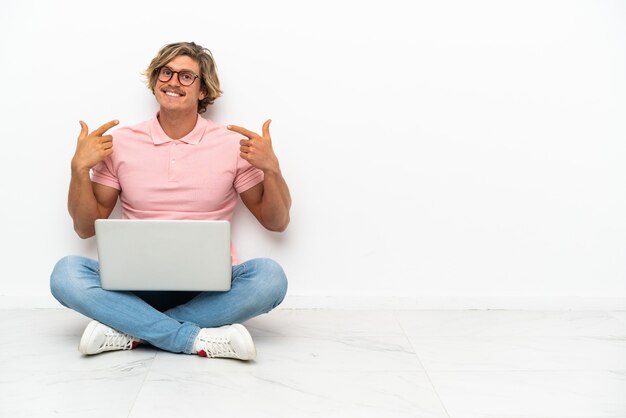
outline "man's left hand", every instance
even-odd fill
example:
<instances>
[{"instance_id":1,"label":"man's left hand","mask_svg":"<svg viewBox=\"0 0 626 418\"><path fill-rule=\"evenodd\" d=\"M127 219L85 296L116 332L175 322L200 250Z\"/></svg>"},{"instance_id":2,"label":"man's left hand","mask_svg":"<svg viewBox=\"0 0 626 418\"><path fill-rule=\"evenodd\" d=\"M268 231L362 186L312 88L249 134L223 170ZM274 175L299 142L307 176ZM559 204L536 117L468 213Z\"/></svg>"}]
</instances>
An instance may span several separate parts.
<instances>
[{"instance_id":1,"label":"man's left hand","mask_svg":"<svg viewBox=\"0 0 626 418\"><path fill-rule=\"evenodd\" d=\"M240 157L247 161L253 166L265 172L270 171L278 171L279 167L278 160L273 150L269 129L270 122L269 118L263 125L262 130L262 136L245 128L234 125L228 125L227 129L241 134L249 138L240 140Z\"/></svg>"}]
</instances>

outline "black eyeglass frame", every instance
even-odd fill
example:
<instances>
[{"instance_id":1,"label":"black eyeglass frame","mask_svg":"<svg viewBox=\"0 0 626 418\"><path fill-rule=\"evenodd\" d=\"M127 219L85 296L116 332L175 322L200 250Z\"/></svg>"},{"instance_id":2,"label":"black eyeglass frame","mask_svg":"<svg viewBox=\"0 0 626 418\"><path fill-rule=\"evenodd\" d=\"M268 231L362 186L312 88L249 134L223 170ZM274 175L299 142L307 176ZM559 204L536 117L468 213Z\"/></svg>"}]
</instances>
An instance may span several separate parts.
<instances>
[{"instance_id":1,"label":"black eyeglass frame","mask_svg":"<svg viewBox=\"0 0 626 418\"><path fill-rule=\"evenodd\" d=\"M158 80L164 83L170 81L175 73L178 79L182 86L188 87L192 85L195 81L195 80L200 78L198 75L189 70L185 70L175 71L171 69L171 68L167 66L162 66L164 67L159 67L155 69L156 74ZM185 84L182 80L180 76L181 73L185 74L189 74L193 76L193 80L189 84ZM172 74L166 79L161 79L161 71L166 68Z\"/></svg>"}]
</instances>

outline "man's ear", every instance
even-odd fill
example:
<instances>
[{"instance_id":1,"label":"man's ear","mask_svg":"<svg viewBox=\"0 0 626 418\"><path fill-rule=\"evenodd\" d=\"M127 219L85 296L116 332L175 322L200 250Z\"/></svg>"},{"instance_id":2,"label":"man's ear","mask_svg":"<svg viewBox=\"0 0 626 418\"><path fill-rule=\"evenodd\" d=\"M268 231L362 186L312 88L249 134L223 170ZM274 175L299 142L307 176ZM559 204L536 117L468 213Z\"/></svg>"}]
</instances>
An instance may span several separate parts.
<instances>
[{"instance_id":1,"label":"man's ear","mask_svg":"<svg viewBox=\"0 0 626 418\"><path fill-rule=\"evenodd\" d=\"M207 97L208 93L205 89L201 89L199 97L199 100L202 100Z\"/></svg>"}]
</instances>

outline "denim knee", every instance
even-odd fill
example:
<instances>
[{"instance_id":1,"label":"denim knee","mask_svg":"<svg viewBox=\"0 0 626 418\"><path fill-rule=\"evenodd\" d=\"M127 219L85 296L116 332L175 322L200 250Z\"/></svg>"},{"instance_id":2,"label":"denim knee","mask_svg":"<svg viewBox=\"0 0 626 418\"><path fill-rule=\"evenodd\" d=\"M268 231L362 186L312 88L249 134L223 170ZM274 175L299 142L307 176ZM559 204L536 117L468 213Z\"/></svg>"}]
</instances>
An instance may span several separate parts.
<instances>
[{"instance_id":1,"label":"denim knee","mask_svg":"<svg viewBox=\"0 0 626 418\"><path fill-rule=\"evenodd\" d=\"M73 289L79 285L80 280L76 280L81 269L96 261L94 261L80 256L69 255L71 256L66 256L59 260L54 267L50 277L50 287L51 293L62 305L67 306L65 300L69 296L77 289Z\"/></svg>"},{"instance_id":2,"label":"denim knee","mask_svg":"<svg viewBox=\"0 0 626 418\"><path fill-rule=\"evenodd\" d=\"M275 302L272 308L274 308L280 304L284 300L288 287L288 281L285 273L282 267L274 260L267 258L261 258L256 260L259 264L259 270L261 271L263 286L272 296L272 298Z\"/></svg>"}]
</instances>

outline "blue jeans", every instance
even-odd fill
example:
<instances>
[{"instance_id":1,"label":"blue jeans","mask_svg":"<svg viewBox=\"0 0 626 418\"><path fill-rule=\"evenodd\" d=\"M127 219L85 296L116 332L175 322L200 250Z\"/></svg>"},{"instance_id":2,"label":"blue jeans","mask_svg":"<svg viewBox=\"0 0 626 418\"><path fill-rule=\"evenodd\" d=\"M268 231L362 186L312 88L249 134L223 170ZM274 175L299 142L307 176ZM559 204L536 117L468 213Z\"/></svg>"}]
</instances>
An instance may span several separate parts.
<instances>
[{"instance_id":1,"label":"blue jeans","mask_svg":"<svg viewBox=\"0 0 626 418\"><path fill-rule=\"evenodd\" d=\"M101 288L98 261L80 256L66 256L57 263L51 275L51 293L63 305L126 334L133 336L161 349L178 353L191 353L194 341L201 328L208 328L242 322L272 310L283 301L287 288L287 280L282 268L275 262L269 259L253 259L233 267L231 290L226 292L144 292L110 291Z\"/></svg>"}]
</instances>

